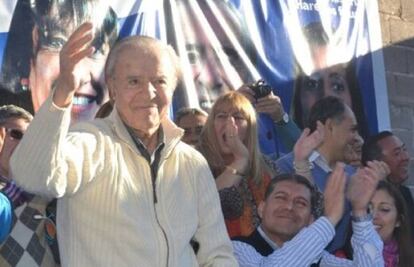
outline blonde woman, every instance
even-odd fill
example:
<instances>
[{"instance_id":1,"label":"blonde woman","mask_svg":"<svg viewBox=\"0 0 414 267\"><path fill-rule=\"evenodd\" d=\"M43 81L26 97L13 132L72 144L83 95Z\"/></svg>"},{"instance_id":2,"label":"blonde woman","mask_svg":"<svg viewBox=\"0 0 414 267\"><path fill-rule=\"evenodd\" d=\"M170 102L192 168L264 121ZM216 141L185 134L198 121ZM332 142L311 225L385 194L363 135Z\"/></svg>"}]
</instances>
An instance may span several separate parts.
<instances>
[{"instance_id":1,"label":"blonde woman","mask_svg":"<svg viewBox=\"0 0 414 267\"><path fill-rule=\"evenodd\" d=\"M263 200L265 188L276 173L275 167L261 153L258 144L257 134L256 111L247 98L241 94L233 91L219 97L213 106L200 139L199 149L206 158L216 180L216 184L220 195L223 212L230 237L248 235L258 226L259 222L257 211L257 205Z\"/></svg>"}]
</instances>

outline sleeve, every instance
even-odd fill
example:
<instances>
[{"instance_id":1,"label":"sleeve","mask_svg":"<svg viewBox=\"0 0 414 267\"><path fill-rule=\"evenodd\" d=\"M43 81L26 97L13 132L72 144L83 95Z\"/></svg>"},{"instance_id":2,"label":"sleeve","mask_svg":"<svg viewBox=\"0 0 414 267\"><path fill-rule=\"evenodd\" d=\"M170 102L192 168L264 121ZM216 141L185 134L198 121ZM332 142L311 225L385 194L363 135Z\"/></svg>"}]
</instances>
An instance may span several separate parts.
<instances>
[{"instance_id":1,"label":"sleeve","mask_svg":"<svg viewBox=\"0 0 414 267\"><path fill-rule=\"evenodd\" d=\"M292 151L294 146L296 142L299 138L301 134L301 131L296 124L290 117L289 120L286 124L282 125L275 123L274 124L275 129L282 144L283 144L287 151Z\"/></svg>"},{"instance_id":2,"label":"sleeve","mask_svg":"<svg viewBox=\"0 0 414 267\"><path fill-rule=\"evenodd\" d=\"M12 207L10 202L8 198L2 193L0 193L0 243L4 241L8 235L10 231L12 222Z\"/></svg>"},{"instance_id":3,"label":"sleeve","mask_svg":"<svg viewBox=\"0 0 414 267\"><path fill-rule=\"evenodd\" d=\"M351 243L353 251L353 261L346 259L339 258L327 252L324 253L321 263L321 267L380 267L384 266L383 255L382 257L383 244L380 237L375 230L373 226L372 221L367 221L363 222L352 222L353 234L351 239Z\"/></svg>"},{"instance_id":4,"label":"sleeve","mask_svg":"<svg viewBox=\"0 0 414 267\"><path fill-rule=\"evenodd\" d=\"M321 217L309 226L301 230L292 240L285 242L281 248L276 250L271 254L269 256L265 257L256 252L250 245L237 241L233 241L236 259L237 259L241 267L246 266L252 267L255 266L265 267L304 266L308 266L318 261L324 249L332 239L335 233L334 227L333 226L326 217Z\"/></svg>"},{"instance_id":5,"label":"sleeve","mask_svg":"<svg viewBox=\"0 0 414 267\"><path fill-rule=\"evenodd\" d=\"M217 267L221 266L225 267L238 266L233 254L233 249L225 226L222 212L220 206L219 196L216 187L214 179L208 166L206 161L203 159L198 169L196 183L196 187L198 198L198 212L199 224L194 238L199 242L200 246L197 254L197 258L200 266L213 266Z\"/></svg>"},{"instance_id":6,"label":"sleeve","mask_svg":"<svg viewBox=\"0 0 414 267\"><path fill-rule=\"evenodd\" d=\"M229 219L230 220L239 218L242 214L243 213L244 203L243 199L239 191L236 186L233 186L219 190L219 194L222 211L225 219Z\"/></svg>"},{"instance_id":7,"label":"sleeve","mask_svg":"<svg viewBox=\"0 0 414 267\"><path fill-rule=\"evenodd\" d=\"M53 104L51 95L45 102L32 121L19 145L16 148L11 158L11 166L12 176L16 183L26 191L50 198L55 198L74 193L84 184L89 182L97 175L99 166L102 166L103 158L102 151L97 148L97 139L95 135L88 133L74 133L68 135L71 116L71 107L60 108Z\"/></svg>"},{"instance_id":8,"label":"sleeve","mask_svg":"<svg viewBox=\"0 0 414 267\"><path fill-rule=\"evenodd\" d=\"M277 160L276 163L277 167L281 174L282 173L294 173L295 171L293 167L293 152L289 153Z\"/></svg>"}]
</instances>

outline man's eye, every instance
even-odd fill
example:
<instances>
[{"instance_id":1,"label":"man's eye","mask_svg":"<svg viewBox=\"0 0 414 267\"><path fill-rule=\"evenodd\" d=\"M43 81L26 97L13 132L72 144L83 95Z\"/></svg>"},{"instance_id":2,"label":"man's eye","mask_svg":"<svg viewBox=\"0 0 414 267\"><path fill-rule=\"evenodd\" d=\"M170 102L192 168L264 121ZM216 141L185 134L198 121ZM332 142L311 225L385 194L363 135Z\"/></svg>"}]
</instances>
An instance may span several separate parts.
<instances>
[{"instance_id":1,"label":"man's eye","mask_svg":"<svg viewBox=\"0 0 414 267\"><path fill-rule=\"evenodd\" d=\"M153 84L155 85L153 86L162 86L167 84L167 80L165 79L158 79L156 80L155 80Z\"/></svg>"},{"instance_id":2,"label":"man's eye","mask_svg":"<svg viewBox=\"0 0 414 267\"><path fill-rule=\"evenodd\" d=\"M138 84L139 83L138 79L131 79L129 80L128 81L128 85L134 86Z\"/></svg>"}]
</instances>

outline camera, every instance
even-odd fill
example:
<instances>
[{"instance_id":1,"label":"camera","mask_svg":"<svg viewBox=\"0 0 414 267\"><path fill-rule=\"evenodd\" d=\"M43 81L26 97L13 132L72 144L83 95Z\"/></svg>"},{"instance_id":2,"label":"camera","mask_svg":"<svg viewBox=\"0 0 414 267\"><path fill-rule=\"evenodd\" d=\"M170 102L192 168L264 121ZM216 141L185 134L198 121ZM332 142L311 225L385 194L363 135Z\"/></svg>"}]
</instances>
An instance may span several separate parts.
<instances>
[{"instance_id":1,"label":"camera","mask_svg":"<svg viewBox=\"0 0 414 267\"><path fill-rule=\"evenodd\" d=\"M263 79L261 79L256 82L248 86L251 90L253 90L255 98L258 99L266 96L270 94L272 90L271 86L267 84L266 83Z\"/></svg>"}]
</instances>

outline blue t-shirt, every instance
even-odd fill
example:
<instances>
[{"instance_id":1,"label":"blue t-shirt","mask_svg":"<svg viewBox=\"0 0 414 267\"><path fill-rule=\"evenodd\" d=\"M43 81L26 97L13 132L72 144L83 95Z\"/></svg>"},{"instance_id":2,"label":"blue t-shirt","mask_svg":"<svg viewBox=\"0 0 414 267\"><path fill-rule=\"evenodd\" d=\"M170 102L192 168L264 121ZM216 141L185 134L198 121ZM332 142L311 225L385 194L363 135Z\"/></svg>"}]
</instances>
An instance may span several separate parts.
<instances>
[{"instance_id":1,"label":"blue t-shirt","mask_svg":"<svg viewBox=\"0 0 414 267\"><path fill-rule=\"evenodd\" d=\"M2 193L0 193L0 243L4 241L8 235L10 231L12 222L12 207L10 202L8 198Z\"/></svg>"}]
</instances>

